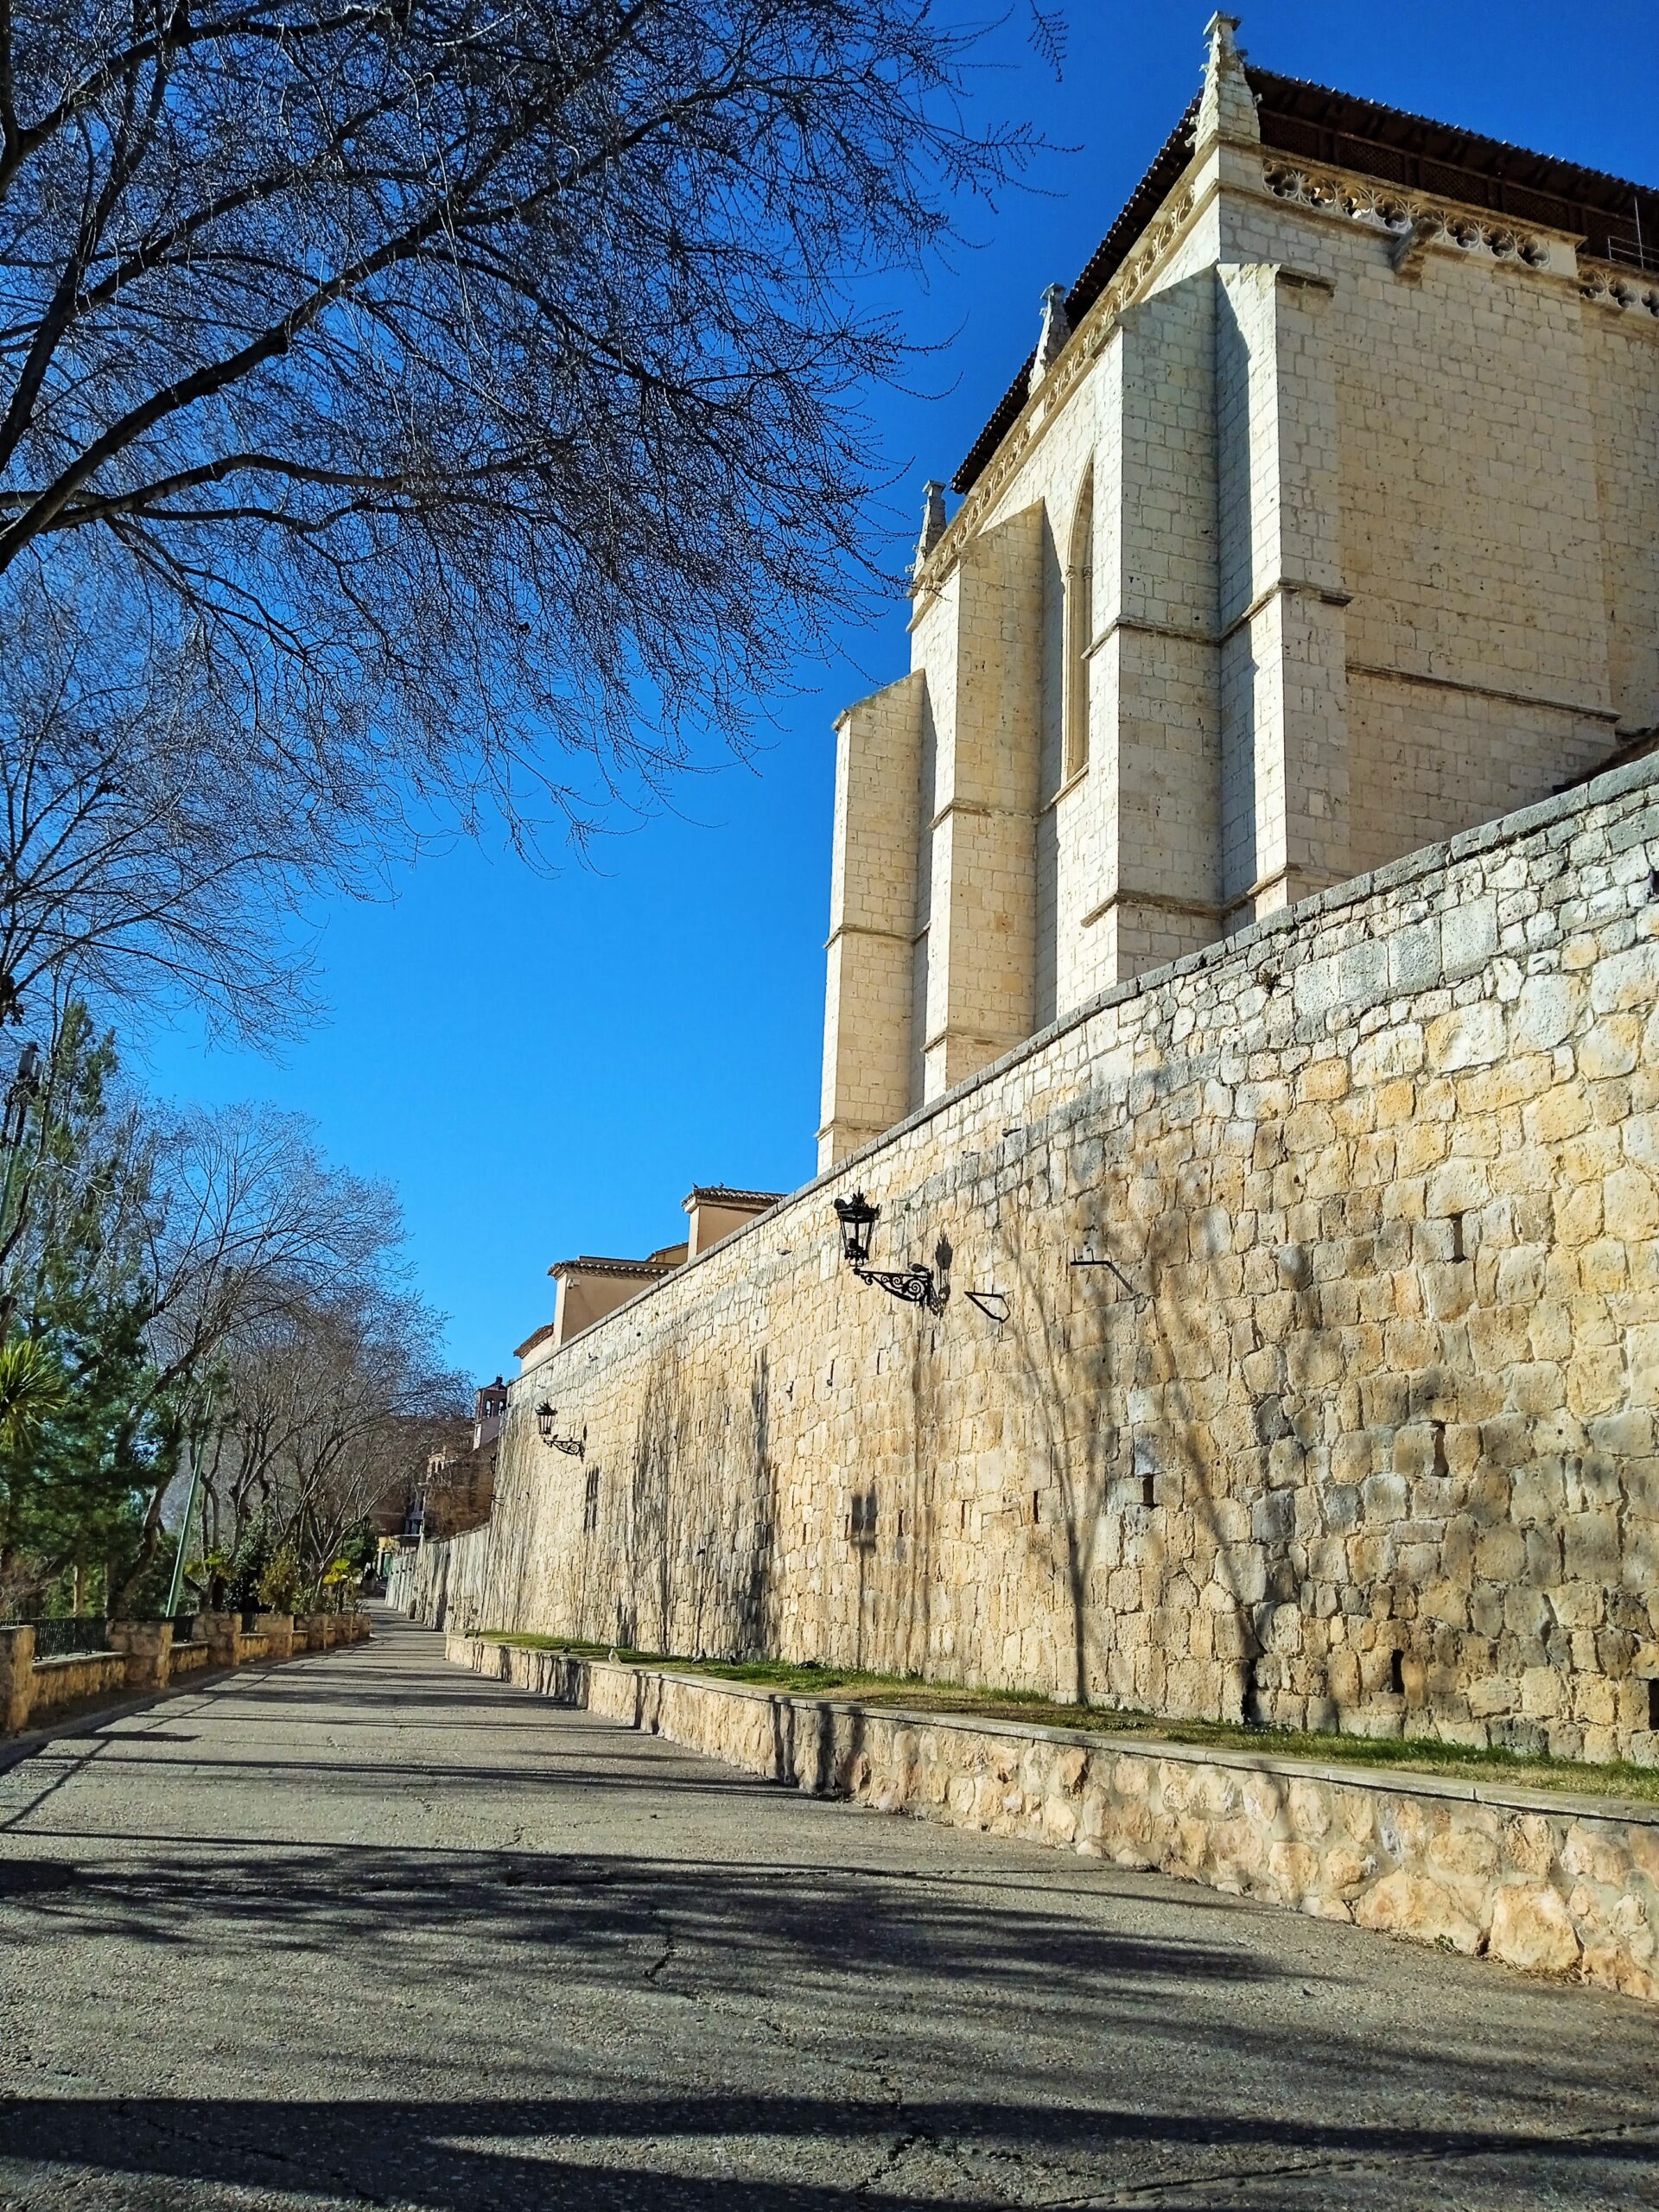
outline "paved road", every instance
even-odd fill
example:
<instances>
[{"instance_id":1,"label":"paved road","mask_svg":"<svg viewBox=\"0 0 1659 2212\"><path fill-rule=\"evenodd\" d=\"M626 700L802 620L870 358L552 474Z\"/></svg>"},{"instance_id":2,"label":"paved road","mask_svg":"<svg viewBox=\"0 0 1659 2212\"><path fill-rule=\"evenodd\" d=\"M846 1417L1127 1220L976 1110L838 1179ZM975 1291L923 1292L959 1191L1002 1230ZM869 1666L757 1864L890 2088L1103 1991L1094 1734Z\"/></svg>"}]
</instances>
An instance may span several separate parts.
<instances>
[{"instance_id":1,"label":"paved road","mask_svg":"<svg viewBox=\"0 0 1659 2212\"><path fill-rule=\"evenodd\" d=\"M817 2212L843 2205L1500 2208L1659 2205L1659 2012L1033 1848L807 1800L443 1665L437 1637L390 1620L373 1644L191 1690L53 1746L0 1776L0 2206L147 2212L384 2206L435 2212L624 2211Z\"/></svg>"}]
</instances>

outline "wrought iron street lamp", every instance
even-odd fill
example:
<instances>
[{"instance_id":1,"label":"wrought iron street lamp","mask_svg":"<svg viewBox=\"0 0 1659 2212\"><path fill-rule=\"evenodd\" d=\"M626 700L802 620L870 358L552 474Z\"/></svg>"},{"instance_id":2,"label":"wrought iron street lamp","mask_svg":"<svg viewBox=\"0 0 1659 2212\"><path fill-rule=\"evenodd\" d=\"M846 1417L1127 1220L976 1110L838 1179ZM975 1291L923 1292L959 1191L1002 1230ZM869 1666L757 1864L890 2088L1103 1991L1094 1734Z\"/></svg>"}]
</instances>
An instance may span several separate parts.
<instances>
[{"instance_id":1,"label":"wrought iron street lamp","mask_svg":"<svg viewBox=\"0 0 1659 2212\"><path fill-rule=\"evenodd\" d=\"M873 1229L880 1213L880 1207L870 1203L861 1192L857 1192L849 1198L836 1198L833 1205L840 1226L844 1259L857 1269L868 1263Z\"/></svg>"},{"instance_id":2,"label":"wrought iron street lamp","mask_svg":"<svg viewBox=\"0 0 1659 2212\"><path fill-rule=\"evenodd\" d=\"M878 1287L904 1301L921 1305L935 1313L942 1312L945 1299L931 1268L918 1262L902 1271L880 1270L868 1265L873 1231L880 1211L861 1192L833 1202L840 1229L843 1255L859 1281Z\"/></svg>"},{"instance_id":3,"label":"wrought iron street lamp","mask_svg":"<svg viewBox=\"0 0 1659 2212\"><path fill-rule=\"evenodd\" d=\"M565 1454L582 1458L585 1458L585 1428L582 1438L562 1438L554 1432L557 1409L546 1400L537 1407L536 1415L539 1434L543 1444Z\"/></svg>"}]
</instances>

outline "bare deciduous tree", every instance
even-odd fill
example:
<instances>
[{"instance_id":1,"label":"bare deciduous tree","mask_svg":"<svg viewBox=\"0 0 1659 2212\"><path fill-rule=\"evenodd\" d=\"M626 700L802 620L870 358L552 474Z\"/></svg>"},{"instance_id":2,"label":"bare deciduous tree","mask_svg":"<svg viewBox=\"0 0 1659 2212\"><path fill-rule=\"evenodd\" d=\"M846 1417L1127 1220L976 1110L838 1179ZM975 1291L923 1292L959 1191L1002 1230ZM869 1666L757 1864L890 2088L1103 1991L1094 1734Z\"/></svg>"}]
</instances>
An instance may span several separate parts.
<instances>
[{"instance_id":1,"label":"bare deciduous tree","mask_svg":"<svg viewBox=\"0 0 1659 2212\"><path fill-rule=\"evenodd\" d=\"M442 1364L434 1317L416 1300L359 1281L325 1294L297 1287L289 1306L238 1328L226 1348L225 1379L207 1486L209 1508L225 1550L255 1520L264 1522L274 1548L292 1547L308 1570L320 1568L396 1484L423 1465L432 1438L452 1427L466 1404L461 1379Z\"/></svg>"},{"instance_id":2,"label":"bare deciduous tree","mask_svg":"<svg viewBox=\"0 0 1659 2212\"><path fill-rule=\"evenodd\" d=\"M0 10L0 656L25 673L0 696L15 771L0 867L0 944L13 993L69 943L99 972L175 973L245 1027L270 1022L278 994L235 988L241 948L297 880L346 872L436 806L468 821L494 804L525 838L683 764L694 716L739 731L746 702L855 590L875 462L859 395L906 356L893 321L859 304L859 278L924 258L946 236L952 195L994 186L1025 157L1025 136L971 130L957 105L972 35L944 25L929 0L16 0ZM168 760L202 764L200 785L168 772Z\"/></svg>"},{"instance_id":3,"label":"bare deciduous tree","mask_svg":"<svg viewBox=\"0 0 1659 2212\"><path fill-rule=\"evenodd\" d=\"M270 1035L294 1027L308 1010L304 943L287 930L308 887L353 876L354 849L338 816L308 799L297 778L215 690L212 656L159 639L148 653L131 650L124 594L91 565L74 579L70 600L57 597L58 578L37 568L0 584L0 1019L45 1014L48 997L135 1007L186 995L220 1029Z\"/></svg>"}]
</instances>

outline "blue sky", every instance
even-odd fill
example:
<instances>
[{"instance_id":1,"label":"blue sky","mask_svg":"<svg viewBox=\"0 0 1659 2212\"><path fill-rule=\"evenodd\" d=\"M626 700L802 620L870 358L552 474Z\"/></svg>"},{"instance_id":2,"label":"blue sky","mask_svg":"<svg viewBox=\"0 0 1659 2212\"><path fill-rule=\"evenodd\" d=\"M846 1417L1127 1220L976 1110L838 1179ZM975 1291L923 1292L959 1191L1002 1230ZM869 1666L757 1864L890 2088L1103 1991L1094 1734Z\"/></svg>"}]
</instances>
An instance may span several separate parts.
<instances>
[{"instance_id":1,"label":"blue sky","mask_svg":"<svg viewBox=\"0 0 1659 2212\"><path fill-rule=\"evenodd\" d=\"M261 1096L313 1115L334 1159L393 1182L404 1200L417 1286L449 1318L452 1356L480 1378L512 1370L511 1350L552 1313L551 1262L580 1251L638 1255L683 1234L680 1200L696 1180L788 1189L813 1173L833 773L832 720L840 705L904 671L906 608L899 605L830 663L804 664L765 754L683 785L678 811L609 839L550 878L500 854L460 844L401 876L385 903L320 909L321 979L329 1019L278 1060L204 1046L188 1022L150 1041L147 1073L163 1094L213 1103ZM927 372L935 397L887 396L874 409L907 506L928 474L949 479L1035 335L1041 287L1075 276L1198 82L1205 6L1134 8L1070 0L1071 47L1059 83L1011 29L975 95L988 111L1033 120L1057 148L997 212L964 211L976 248L903 305L911 336L950 349ZM1240 42L1260 64L1659 185L1650 103L1640 94L1652 56L1652 11L1632 5L1395 3L1375 10L1273 0L1246 13ZM993 0L939 0L947 16L994 14Z\"/></svg>"}]
</instances>

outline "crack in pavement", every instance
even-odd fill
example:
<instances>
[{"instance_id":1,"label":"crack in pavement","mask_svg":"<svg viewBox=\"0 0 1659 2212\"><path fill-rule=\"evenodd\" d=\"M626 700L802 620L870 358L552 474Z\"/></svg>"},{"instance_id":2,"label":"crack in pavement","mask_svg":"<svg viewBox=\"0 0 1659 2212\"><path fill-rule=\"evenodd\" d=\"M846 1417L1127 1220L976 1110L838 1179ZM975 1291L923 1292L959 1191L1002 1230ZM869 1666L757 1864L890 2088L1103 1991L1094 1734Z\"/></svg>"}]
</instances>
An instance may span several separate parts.
<instances>
[{"instance_id":1,"label":"crack in pavement","mask_svg":"<svg viewBox=\"0 0 1659 2212\"><path fill-rule=\"evenodd\" d=\"M367 1652L171 1707L197 1736L179 1751L118 1737L65 1741L1 1778L0 2047L12 2056L0 2109L0 2206L214 2212L338 2205L342 2212L588 2212L944 2205L1068 2212L1166 2206L1470 2204L1530 2212L1658 2202L1659 2022L1649 2007L1554 1987L1012 1842L889 1821L765 1785L693 1754L445 1668L438 1639L389 1621Z\"/></svg>"},{"instance_id":2,"label":"crack in pavement","mask_svg":"<svg viewBox=\"0 0 1659 2212\"><path fill-rule=\"evenodd\" d=\"M677 1956L678 1947L672 1923L661 1908L648 1908L648 1915L653 1921L660 1923L664 1948L661 1955L648 1968L644 1978L647 1984L656 1986L658 1977ZM695 1993L688 1990L673 1989L669 1993L693 2002L696 2001Z\"/></svg>"},{"instance_id":3,"label":"crack in pavement","mask_svg":"<svg viewBox=\"0 0 1659 2212\"><path fill-rule=\"evenodd\" d=\"M1255 2188L1279 2182L1368 2173L1382 2176L1405 2167L1454 2166L1484 2159L1510 2160L1528 2155L1529 2147L1546 2155L1555 2153L1574 2142L1592 2149L1599 2144L1634 2143L1649 2136L1659 2148L1659 2122L1634 2121L1584 2128L1536 2138L1531 2146L1513 2145L1483 2146L1448 2141L1416 2150L1316 2155L1305 2160L1286 2160L1272 2166L1248 2167L1235 2165L1159 2180L1028 2200L1034 2212L1113 2212L1113 2208L1153 2202L1177 2190Z\"/></svg>"}]
</instances>

